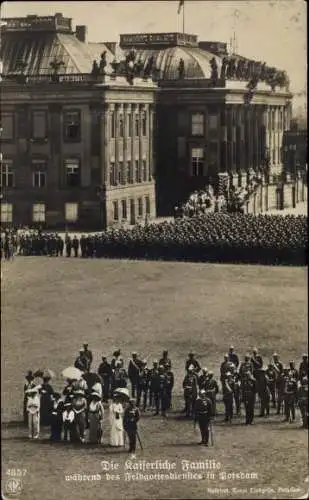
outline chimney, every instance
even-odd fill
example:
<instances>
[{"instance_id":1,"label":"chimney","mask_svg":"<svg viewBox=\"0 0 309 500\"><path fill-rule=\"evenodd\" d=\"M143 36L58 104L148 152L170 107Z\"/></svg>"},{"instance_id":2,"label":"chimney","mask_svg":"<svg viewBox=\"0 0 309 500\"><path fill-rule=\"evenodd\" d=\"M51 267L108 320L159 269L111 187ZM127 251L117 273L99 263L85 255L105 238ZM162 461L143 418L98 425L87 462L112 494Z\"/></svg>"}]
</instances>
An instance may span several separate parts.
<instances>
[{"instance_id":1,"label":"chimney","mask_svg":"<svg viewBox=\"0 0 309 500\"><path fill-rule=\"evenodd\" d=\"M87 28L85 25L77 25L76 28L76 38L80 41L85 43L86 42Z\"/></svg>"}]
</instances>

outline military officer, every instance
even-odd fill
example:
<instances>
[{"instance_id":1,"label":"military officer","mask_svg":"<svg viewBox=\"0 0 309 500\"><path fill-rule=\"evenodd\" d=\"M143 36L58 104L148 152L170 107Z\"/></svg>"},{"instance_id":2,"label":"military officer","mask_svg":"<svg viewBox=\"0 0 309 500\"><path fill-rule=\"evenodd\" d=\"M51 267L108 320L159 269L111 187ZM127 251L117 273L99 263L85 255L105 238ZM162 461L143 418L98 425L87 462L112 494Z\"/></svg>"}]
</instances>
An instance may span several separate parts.
<instances>
[{"instance_id":1,"label":"military officer","mask_svg":"<svg viewBox=\"0 0 309 500\"><path fill-rule=\"evenodd\" d=\"M166 384L167 390L166 388L167 394L167 409L170 409L172 404L172 392L174 385L174 375L171 369L169 368L166 372Z\"/></svg>"},{"instance_id":2,"label":"military officer","mask_svg":"<svg viewBox=\"0 0 309 500\"><path fill-rule=\"evenodd\" d=\"M208 378L206 383L204 389L206 392L207 397L211 400L212 404L212 414L214 418L216 415L216 397L219 391L219 387L217 382L214 378L214 374L211 370L208 373Z\"/></svg>"},{"instance_id":3,"label":"military officer","mask_svg":"<svg viewBox=\"0 0 309 500\"><path fill-rule=\"evenodd\" d=\"M197 395L197 380L196 376L194 372L194 366L190 365L187 370L187 374L185 376L183 381L183 385L185 405L185 412L187 417L191 417L193 414L193 409L194 405Z\"/></svg>"},{"instance_id":4,"label":"military officer","mask_svg":"<svg viewBox=\"0 0 309 500\"><path fill-rule=\"evenodd\" d=\"M302 427L308 429L308 377L306 376L302 376L302 378L299 384L298 395L298 404L300 409L302 420Z\"/></svg>"},{"instance_id":5,"label":"military officer","mask_svg":"<svg viewBox=\"0 0 309 500\"><path fill-rule=\"evenodd\" d=\"M203 367L205 368L202 368L202 372L200 376L198 378L198 385L200 390L202 389L206 389L206 385L208 380L208 371L207 367Z\"/></svg>"},{"instance_id":6,"label":"military officer","mask_svg":"<svg viewBox=\"0 0 309 500\"><path fill-rule=\"evenodd\" d=\"M267 368L265 372L268 382L268 387L270 392L272 403L273 408L277 407L276 406L276 371L273 365L270 363Z\"/></svg>"},{"instance_id":7,"label":"military officer","mask_svg":"<svg viewBox=\"0 0 309 500\"><path fill-rule=\"evenodd\" d=\"M239 374L241 380L243 380L246 376L246 374L249 370L252 374L253 372L253 365L251 360L250 359L250 355L247 353L244 358L244 362L240 365Z\"/></svg>"},{"instance_id":8,"label":"military officer","mask_svg":"<svg viewBox=\"0 0 309 500\"><path fill-rule=\"evenodd\" d=\"M172 365L171 360L168 356L168 351L166 350L164 350L162 354L162 358L159 361L159 365L164 367L165 372L166 371L169 369L171 369Z\"/></svg>"},{"instance_id":9,"label":"military officer","mask_svg":"<svg viewBox=\"0 0 309 500\"><path fill-rule=\"evenodd\" d=\"M224 379L223 380L222 384L223 400L225 408L225 417L224 421L227 422L231 423L232 422L233 414L233 376L231 372L227 372Z\"/></svg>"},{"instance_id":10,"label":"military officer","mask_svg":"<svg viewBox=\"0 0 309 500\"><path fill-rule=\"evenodd\" d=\"M255 384L255 380L251 372L248 371L242 381L242 398L244 403L246 419L245 424L249 425L253 424L254 416L254 405L256 388Z\"/></svg>"},{"instance_id":11,"label":"military officer","mask_svg":"<svg viewBox=\"0 0 309 500\"><path fill-rule=\"evenodd\" d=\"M295 420L295 406L297 394L297 379L292 376L294 375L289 374L285 381L284 392L284 397L285 417L284 422L289 421L290 423Z\"/></svg>"},{"instance_id":12,"label":"military officer","mask_svg":"<svg viewBox=\"0 0 309 500\"><path fill-rule=\"evenodd\" d=\"M290 377L295 379L298 380L299 376L297 369L295 367L295 363L294 361L290 361L289 364L289 375Z\"/></svg>"},{"instance_id":13,"label":"military officer","mask_svg":"<svg viewBox=\"0 0 309 500\"><path fill-rule=\"evenodd\" d=\"M269 379L267 374L265 370L262 369L260 372L260 376L259 380L258 387L257 387L261 403L260 412L260 417L267 416L269 416L270 408L270 395L271 395L269 387Z\"/></svg>"},{"instance_id":14,"label":"military officer","mask_svg":"<svg viewBox=\"0 0 309 500\"><path fill-rule=\"evenodd\" d=\"M129 451L132 455L131 458L134 459L135 457L136 448L137 428L137 424L140 419L140 413L135 403L135 399L131 397L129 404L124 413L123 421L123 425L124 429L128 436L129 440Z\"/></svg>"},{"instance_id":15,"label":"military officer","mask_svg":"<svg viewBox=\"0 0 309 500\"><path fill-rule=\"evenodd\" d=\"M141 398L143 395L143 411L146 411L148 391L149 391L150 379L150 371L147 367L147 361L146 359L141 362L141 367L138 373L138 376L136 384L137 391L137 395L136 404L139 409L140 406Z\"/></svg>"},{"instance_id":16,"label":"military officer","mask_svg":"<svg viewBox=\"0 0 309 500\"><path fill-rule=\"evenodd\" d=\"M208 446L209 438L209 427L210 421L213 415L213 409L212 402L210 398L206 396L206 392L203 388L199 393L199 397L196 400L194 407L194 417L195 423L198 422L200 430L201 436L201 441L199 444L203 445Z\"/></svg>"},{"instance_id":17,"label":"military officer","mask_svg":"<svg viewBox=\"0 0 309 500\"><path fill-rule=\"evenodd\" d=\"M107 360L108 359L104 356L103 355L101 364L100 364L98 369L98 373L102 379L103 383L102 382L103 402L107 403L110 396L110 391L111 381L113 373L110 365Z\"/></svg>"},{"instance_id":18,"label":"military officer","mask_svg":"<svg viewBox=\"0 0 309 500\"><path fill-rule=\"evenodd\" d=\"M224 357L224 361L221 363L220 368L220 378L221 384L225 378L226 373L229 371L228 368L229 359L228 358L228 354L225 354Z\"/></svg>"},{"instance_id":19,"label":"military officer","mask_svg":"<svg viewBox=\"0 0 309 500\"><path fill-rule=\"evenodd\" d=\"M234 351L234 346L231 345L229 349L228 358L228 360L234 364L236 368L237 369L239 365L239 359L237 355Z\"/></svg>"},{"instance_id":20,"label":"military officer","mask_svg":"<svg viewBox=\"0 0 309 500\"><path fill-rule=\"evenodd\" d=\"M302 356L302 360L299 367L299 380L302 381L303 377L308 377L308 356L307 354L303 354Z\"/></svg>"},{"instance_id":21,"label":"military officer","mask_svg":"<svg viewBox=\"0 0 309 500\"><path fill-rule=\"evenodd\" d=\"M193 366L193 369L195 373L199 373L201 369L200 363L199 363L195 357L195 355L191 350L188 354L188 358L186 361L185 366L185 370L188 371L189 366Z\"/></svg>"},{"instance_id":22,"label":"military officer","mask_svg":"<svg viewBox=\"0 0 309 500\"><path fill-rule=\"evenodd\" d=\"M154 377L154 394L155 408L156 410L154 415L158 415L160 410L163 417L166 417L167 403L167 380L165 371L164 366L160 365L158 373Z\"/></svg>"},{"instance_id":23,"label":"military officer","mask_svg":"<svg viewBox=\"0 0 309 500\"><path fill-rule=\"evenodd\" d=\"M143 367L142 361L138 358L138 356L136 352L132 352L132 357L129 362L128 369L128 376L131 383L131 386L132 398L134 398L136 394L136 390L139 377L139 373L140 371ZM137 406L139 406L139 402L137 402Z\"/></svg>"},{"instance_id":24,"label":"military officer","mask_svg":"<svg viewBox=\"0 0 309 500\"><path fill-rule=\"evenodd\" d=\"M153 366L150 370L150 378L149 397L149 404L150 408L153 408L154 402L154 387L157 375L158 375L159 371L159 365L157 360L154 360L153 362Z\"/></svg>"}]
</instances>

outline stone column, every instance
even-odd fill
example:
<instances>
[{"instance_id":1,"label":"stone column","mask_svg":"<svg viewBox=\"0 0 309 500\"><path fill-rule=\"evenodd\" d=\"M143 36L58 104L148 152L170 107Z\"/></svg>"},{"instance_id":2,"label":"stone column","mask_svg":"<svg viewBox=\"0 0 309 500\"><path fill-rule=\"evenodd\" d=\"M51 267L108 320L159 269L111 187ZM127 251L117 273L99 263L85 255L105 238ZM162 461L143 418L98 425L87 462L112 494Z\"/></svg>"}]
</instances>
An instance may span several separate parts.
<instances>
[{"instance_id":1,"label":"stone column","mask_svg":"<svg viewBox=\"0 0 309 500\"><path fill-rule=\"evenodd\" d=\"M132 104L131 110L132 110L131 114L132 126L131 150L131 154L132 174L132 179L133 183L136 183L137 181L135 177L135 167L136 153L136 149L135 144L136 146L135 129L135 123L136 109L137 105L136 104Z\"/></svg>"},{"instance_id":2,"label":"stone column","mask_svg":"<svg viewBox=\"0 0 309 500\"><path fill-rule=\"evenodd\" d=\"M221 109L220 118L221 133L220 142L220 171L223 172L227 172L228 168L227 146L227 112L225 104Z\"/></svg>"},{"instance_id":3,"label":"stone column","mask_svg":"<svg viewBox=\"0 0 309 500\"><path fill-rule=\"evenodd\" d=\"M138 181L143 183L143 152L144 154L143 147L143 138L142 134L143 132L142 127L142 123L143 113L145 113L145 105L140 104L138 108L139 110L139 177Z\"/></svg>"},{"instance_id":4,"label":"stone column","mask_svg":"<svg viewBox=\"0 0 309 500\"><path fill-rule=\"evenodd\" d=\"M100 140L101 160L100 164L101 172L101 181L102 185L110 186L110 178L109 174L110 162L109 145L111 130L110 124L111 114L112 110L109 104L103 103L100 107Z\"/></svg>"}]
</instances>

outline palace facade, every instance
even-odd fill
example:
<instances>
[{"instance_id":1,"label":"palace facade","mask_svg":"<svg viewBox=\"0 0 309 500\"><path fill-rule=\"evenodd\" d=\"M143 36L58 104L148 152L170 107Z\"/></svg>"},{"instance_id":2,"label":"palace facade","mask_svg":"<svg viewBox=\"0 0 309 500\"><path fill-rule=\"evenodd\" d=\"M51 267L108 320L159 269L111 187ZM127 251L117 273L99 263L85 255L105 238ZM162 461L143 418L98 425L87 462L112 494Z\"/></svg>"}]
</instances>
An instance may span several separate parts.
<instances>
[{"instance_id":1,"label":"palace facade","mask_svg":"<svg viewBox=\"0 0 309 500\"><path fill-rule=\"evenodd\" d=\"M253 174L260 176L264 185L277 185L282 169L282 147L284 134L290 127L292 97L286 73L237 55L229 55L225 43L199 41L195 35L167 33L120 35L120 43L88 43L86 26L77 26L73 32L71 20L57 13L55 16L6 19L2 37L1 124L2 128L1 149L2 221L20 224L44 223L47 227L57 226L101 228L116 224L133 224L139 220L172 213L174 206L185 199L192 190L202 188L209 182L215 183L219 172L228 172L231 183L245 185ZM255 211L268 210L279 203L279 197L261 196Z\"/></svg>"}]
</instances>

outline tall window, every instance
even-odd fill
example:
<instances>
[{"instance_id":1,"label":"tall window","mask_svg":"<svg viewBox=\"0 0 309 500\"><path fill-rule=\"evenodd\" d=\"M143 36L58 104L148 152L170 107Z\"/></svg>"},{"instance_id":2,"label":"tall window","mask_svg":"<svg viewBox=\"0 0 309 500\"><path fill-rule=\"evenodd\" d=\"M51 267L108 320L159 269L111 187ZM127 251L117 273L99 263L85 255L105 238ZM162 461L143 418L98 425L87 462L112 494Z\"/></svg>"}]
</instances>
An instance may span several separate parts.
<instances>
[{"instance_id":1,"label":"tall window","mask_svg":"<svg viewBox=\"0 0 309 500\"><path fill-rule=\"evenodd\" d=\"M139 161L137 160L135 160L135 182L139 182Z\"/></svg>"},{"instance_id":2,"label":"tall window","mask_svg":"<svg viewBox=\"0 0 309 500\"><path fill-rule=\"evenodd\" d=\"M119 217L118 205L118 201L114 201L113 204L113 219L116 221L118 221Z\"/></svg>"},{"instance_id":3,"label":"tall window","mask_svg":"<svg viewBox=\"0 0 309 500\"><path fill-rule=\"evenodd\" d=\"M33 205L33 211L32 218L33 222L45 222L45 204L41 203L39 203Z\"/></svg>"},{"instance_id":4,"label":"tall window","mask_svg":"<svg viewBox=\"0 0 309 500\"><path fill-rule=\"evenodd\" d=\"M204 152L203 148L192 148L191 153L191 159L192 175L195 176L203 176L204 156Z\"/></svg>"},{"instance_id":5,"label":"tall window","mask_svg":"<svg viewBox=\"0 0 309 500\"><path fill-rule=\"evenodd\" d=\"M145 199L145 204L146 214L149 215L150 215L150 200L149 196L146 196Z\"/></svg>"},{"instance_id":6,"label":"tall window","mask_svg":"<svg viewBox=\"0 0 309 500\"><path fill-rule=\"evenodd\" d=\"M46 112L44 111L36 111L32 112L32 138L36 139L41 139L46 137L47 136L46 117Z\"/></svg>"},{"instance_id":7,"label":"tall window","mask_svg":"<svg viewBox=\"0 0 309 500\"><path fill-rule=\"evenodd\" d=\"M68 222L76 222L78 218L78 204L76 203L66 203L65 206L65 220Z\"/></svg>"},{"instance_id":8,"label":"tall window","mask_svg":"<svg viewBox=\"0 0 309 500\"><path fill-rule=\"evenodd\" d=\"M14 114L12 113L2 113L0 118L2 131L1 138L4 140L12 140L14 137Z\"/></svg>"},{"instance_id":9,"label":"tall window","mask_svg":"<svg viewBox=\"0 0 309 500\"><path fill-rule=\"evenodd\" d=\"M32 161L33 173L33 187L40 188L42 188L46 186L46 162L41 160L34 160Z\"/></svg>"},{"instance_id":10,"label":"tall window","mask_svg":"<svg viewBox=\"0 0 309 500\"><path fill-rule=\"evenodd\" d=\"M110 185L115 186L117 185L116 166L114 162L110 162Z\"/></svg>"},{"instance_id":11,"label":"tall window","mask_svg":"<svg viewBox=\"0 0 309 500\"><path fill-rule=\"evenodd\" d=\"M21 108L18 110L17 117L17 136L20 138L28 138L29 134L28 112L26 108Z\"/></svg>"},{"instance_id":12,"label":"tall window","mask_svg":"<svg viewBox=\"0 0 309 500\"><path fill-rule=\"evenodd\" d=\"M143 113L142 118L142 135L145 136L147 135L147 120L146 113Z\"/></svg>"},{"instance_id":13,"label":"tall window","mask_svg":"<svg viewBox=\"0 0 309 500\"><path fill-rule=\"evenodd\" d=\"M124 122L122 114L119 118L119 137L123 137L124 135Z\"/></svg>"},{"instance_id":14,"label":"tall window","mask_svg":"<svg viewBox=\"0 0 309 500\"><path fill-rule=\"evenodd\" d=\"M139 124L140 126L139 118L138 116L135 116L135 136L139 136Z\"/></svg>"},{"instance_id":15,"label":"tall window","mask_svg":"<svg viewBox=\"0 0 309 500\"><path fill-rule=\"evenodd\" d=\"M1 223L5 223L4 222L8 223L12 223L13 221L13 205L8 203L1 203Z\"/></svg>"},{"instance_id":16,"label":"tall window","mask_svg":"<svg viewBox=\"0 0 309 500\"><path fill-rule=\"evenodd\" d=\"M145 160L142 161L143 173L143 180L145 183L148 179L147 178L147 161Z\"/></svg>"},{"instance_id":17,"label":"tall window","mask_svg":"<svg viewBox=\"0 0 309 500\"><path fill-rule=\"evenodd\" d=\"M65 111L64 114L64 140L67 142L79 142L81 139L81 115L80 111Z\"/></svg>"},{"instance_id":18,"label":"tall window","mask_svg":"<svg viewBox=\"0 0 309 500\"><path fill-rule=\"evenodd\" d=\"M3 160L1 164L1 186L4 187L14 187L15 183L15 176L13 170L13 162L10 160Z\"/></svg>"},{"instance_id":19,"label":"tall window","mask_svg":"<svg viewBox=\"0 0 309 500\"><path fill-rule=\"evenodd\" d=\"M138 216L143 216L143 200L142 198L138 198Z\"/></svg>"},{"instance_id":20,"label":"tall window","mask_svg":"<svg viewBox=\"0 0 309 500\"><path fill-rule=\"evenodd\" d=\"M123 162L118 162L118 183L121 184L125 184L125 179L124 175Z\"/></svg>"},{"instance_id":21,"label":"tall window","mask_svg":"<svg viewBox=\"0 0 309 500\"><path fill-rule=\"evenodd\" d=\"M204 134L204 114L202 113L193 113L191 116L191 125L192 135L195 136L203 136Z\"/></svg>"},{"instance_id":22,"label":"tall window","mask_svg":"<svg viewBox=\"0 0 309 500\"><path fill-rule=\"evenodd\" d=\"M110 116L111 122L111 138L115 138L116 132L115 134L116 130L115 123L116 116L115 112L112 112Z\"/></svg>"},{"instance_id":23,"label":"tall window","mask_svg":"<svg viewBox=\"0 0 309 500\"><path fill-rule=\"evenodd\" d=\"M127 161L126 174L126 178L128 183L132 183L133 182L132 175L132 170L131 161Z\"/></svg>"},{"instance_id":24,"label":"tall window","mask_svg":"<svg viewBox=\"0 0 309 500\"><path fill-rule=\"evenodd\" d=\"M80 163L78 159L66 159L65 162L66 184L69 187L78 187L80 184Z\"/></svg>"},{"instance_id":25,"label":"tall window","mask_svg":"<svg viewBox=\"0 0 309 500\"><path fill-rule=\"evenodd\" d=\"M121 202L122 212L122 219L127 219L127 202L126 200L122 200Z\"/></svg>"}]
</instances>

